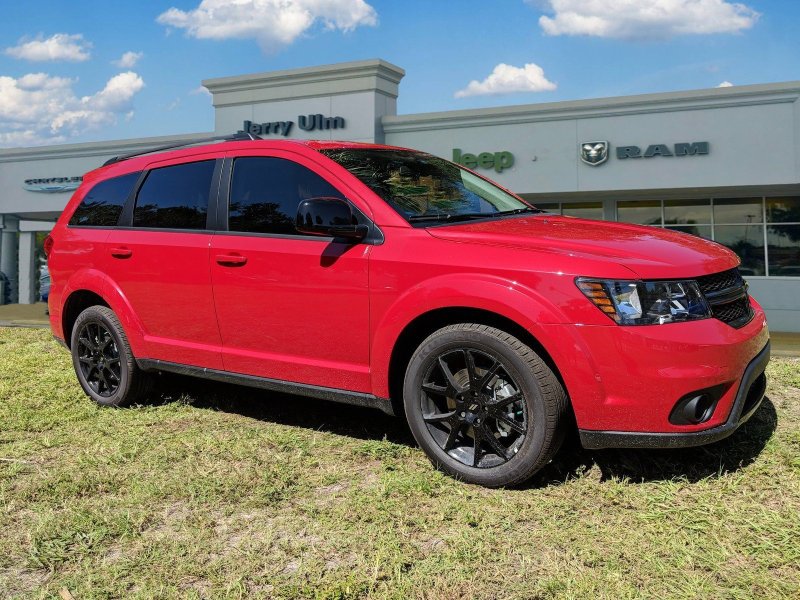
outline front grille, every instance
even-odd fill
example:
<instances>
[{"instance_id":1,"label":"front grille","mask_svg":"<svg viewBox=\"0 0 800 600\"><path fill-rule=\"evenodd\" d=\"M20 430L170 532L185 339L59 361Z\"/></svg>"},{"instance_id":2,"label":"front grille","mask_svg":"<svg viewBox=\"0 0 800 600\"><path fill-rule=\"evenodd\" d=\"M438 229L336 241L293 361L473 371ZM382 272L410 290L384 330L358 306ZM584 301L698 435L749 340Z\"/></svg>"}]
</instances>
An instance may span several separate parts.
<instances>
[{"instance_id":1,"label":"front grille","mask_svg":"<svg viewBox=\"0 0 800 600\"><path fill-rule=\"evenodd\" d=\"M737 269L733 269L723 272L697 278L698 284L711 308L714 317L735 328L740 328L750 322L754 315L747 291L747 285Z\"/></svg>"},{"instance_id":2,"label":"front grille","mask_svg":"<svg viewBox=\"0 0 800 600\"><path fill-rule=\"evenodd\" d=\"M749 298L745 297L733 302L711 307L714 317L737 328L742 326L748 322L752 318L753 314L752 308L749 301Z\"/></svg>"},{"instance_id":3,"label":"front grille","mask_svg":"<svg viewBox=\"0 0 800 600\"><path fill-rule=\"evenodd\" d=\"M744 283L743 279L739 273L738 269L735 268L730 270L719 273L697 278L697 281L701 290L705 294L712 294L727 289L741 287Z\"/></svg>"}]
</instances>

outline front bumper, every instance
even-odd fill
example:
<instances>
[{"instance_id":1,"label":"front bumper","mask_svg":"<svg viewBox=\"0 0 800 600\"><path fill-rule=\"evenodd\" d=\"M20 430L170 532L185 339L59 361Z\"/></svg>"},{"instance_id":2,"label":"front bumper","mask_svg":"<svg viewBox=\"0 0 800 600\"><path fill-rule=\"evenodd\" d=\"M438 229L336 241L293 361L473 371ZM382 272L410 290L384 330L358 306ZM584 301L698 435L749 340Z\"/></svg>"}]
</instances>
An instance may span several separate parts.
<instances>
[{"instance_id":1,"label":"front bumper","mask_svg":"<svg viewBox=\"0 0 800 600\"><path fill-rule=\"evenodd\" d=\"M581 443L586 449L616 448L675 448L697 446L715 442L730 436L758 410L764 397L766 386L765 370L770 357L770 342L765 346L747 366L741 379L729 416L723 424L708 429L688 432L646 433L623 431L611 431L579 430Z\"/></svg>"}]
</instances>

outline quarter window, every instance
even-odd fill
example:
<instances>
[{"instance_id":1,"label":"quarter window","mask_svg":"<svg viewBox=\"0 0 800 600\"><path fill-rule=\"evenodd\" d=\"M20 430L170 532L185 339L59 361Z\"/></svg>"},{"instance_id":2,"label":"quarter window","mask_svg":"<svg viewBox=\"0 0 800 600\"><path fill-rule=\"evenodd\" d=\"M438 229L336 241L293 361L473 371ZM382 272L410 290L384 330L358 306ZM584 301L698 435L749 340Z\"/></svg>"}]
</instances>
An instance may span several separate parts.
<instances>
[{"instance_id":1,"label":"quarter window","mask_svg":"<svg viewBox=\"0 0 800 600\"><path fill-rule=\"evenodd\" d=\"M177 229L205 229L211 185L215 164L214 159L153 169L148 175L137 196L132 225L139 227Z\"/></svg>"},{"instance_id":2,"label":"quarter window","mask_svg":"<svg viewBox=\"0 0 800 600\"><path fill-rule=\"evenodd\" d=\"M140 171L125 175L105 180L98 183L89 190L71 218L68 225L79 226L113 227L117 225L125 203L140 175Z\"/></svg>"},{"instance_id":3,"label":"quarter window","mask_svg":"<svg viewBox=\"0 0 800 600\"><path fill-rule=\"evenodd\" d=\"M244 157L235 159L231 185L228 230L242 232L293 235L300 235L294 227L299 204L302 200L318 197L345 198L339 191L319 175L302 165L286 159L269 157Z\"/></svg>"}]
</instances>

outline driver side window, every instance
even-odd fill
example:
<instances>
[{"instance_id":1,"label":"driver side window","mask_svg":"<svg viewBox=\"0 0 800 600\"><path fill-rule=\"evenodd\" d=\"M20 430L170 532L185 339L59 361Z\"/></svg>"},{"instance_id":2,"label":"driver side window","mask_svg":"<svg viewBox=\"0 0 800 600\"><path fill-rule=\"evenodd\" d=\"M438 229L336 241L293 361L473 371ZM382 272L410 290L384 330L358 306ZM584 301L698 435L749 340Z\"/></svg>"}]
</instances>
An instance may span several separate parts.
<instances>
[{"instance_id":1,"label":"driver side window","mask_svg":"<svg viewBox=\"0 0 800 600\"><path fill-rule=\"evenodd\" d=\"M343 194L317 174L305 167L287 159L267 157L242 157L234 159L230 191L229 218L228 231L291 235L300 235L295 228L295 220L299 203L303 200L316 197L331 197L345 199Z\"/></svg>"}]
</instances>

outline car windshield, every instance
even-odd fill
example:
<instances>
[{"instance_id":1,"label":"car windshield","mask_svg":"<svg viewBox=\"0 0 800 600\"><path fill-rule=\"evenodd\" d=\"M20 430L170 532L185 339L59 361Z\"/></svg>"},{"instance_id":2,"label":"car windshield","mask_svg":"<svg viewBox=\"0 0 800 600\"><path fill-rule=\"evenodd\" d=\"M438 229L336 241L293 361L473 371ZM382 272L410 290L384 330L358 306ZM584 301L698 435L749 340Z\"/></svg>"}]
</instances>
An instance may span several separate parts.
<instances>
[{"instance_id":1,"label":"car windshield","mask_svg":"<svg viewBox=\"0 0 800 600\"><path fill-rule=\"evenodd\" d=\"M347 149L327 149L320 152L348 170L394 208L400 214L413 224L426 224L437 221L458 221L516 214L527 212L541 212L494 185L451 162L425 153L401 150Z\"/></svg>"}]
</instances>

